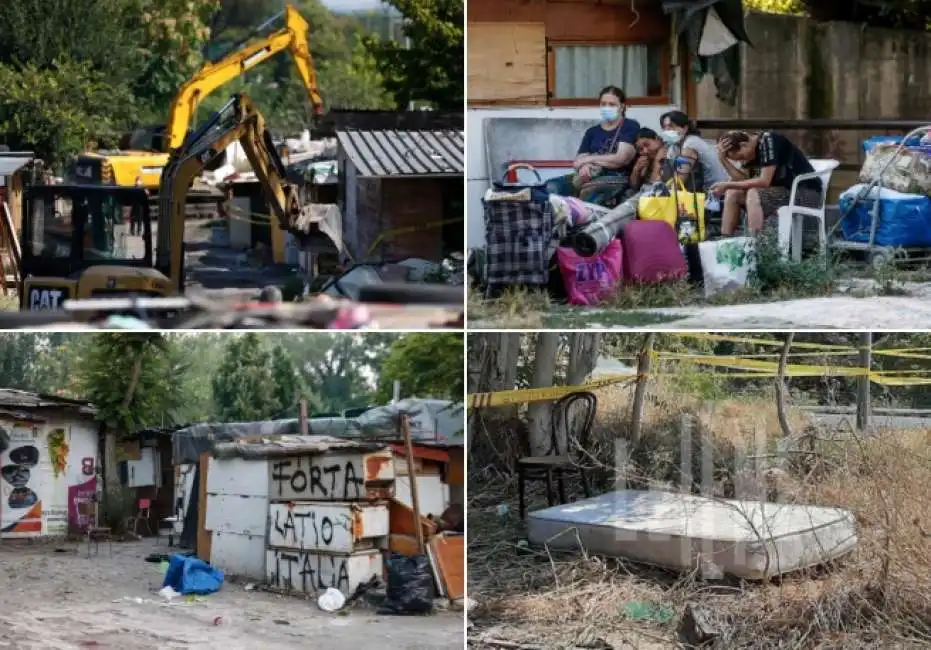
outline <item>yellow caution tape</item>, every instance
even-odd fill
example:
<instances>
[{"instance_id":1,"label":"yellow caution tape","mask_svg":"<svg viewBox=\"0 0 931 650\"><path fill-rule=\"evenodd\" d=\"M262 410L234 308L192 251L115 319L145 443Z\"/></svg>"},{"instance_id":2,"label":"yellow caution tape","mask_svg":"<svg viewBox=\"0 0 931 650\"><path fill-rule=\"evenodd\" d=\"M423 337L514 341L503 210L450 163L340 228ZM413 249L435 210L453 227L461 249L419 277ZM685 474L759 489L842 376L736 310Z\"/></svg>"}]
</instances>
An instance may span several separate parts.
<instances>
[{"instance_id":1,"label":"yellow caution tape","mask_svg":"<svg viewBox=\"0 0 931 650\"><path fill-rule=\"evenodd\" d=\"M485 408L556 400L574 392L595 390L634 379L638 374L632 370L627 373L620 373L576 386L557 386L473 394L469 396L469 408ZM875 371L860 367L804 364L787 364L785 370L786 377L868 377L870 381L881 385L898 387L931 385L931 377L918 376L931 374L931 369L910 369ZM726 373L726 379L759 379L774 378L779 375L779 363L752 357L775 357L781 355L710 355L654 351L653 356L656 361L674 361L744 371ZM700 333L674 333L679 336L710 340L739 342L766 345L783 345L782 341ZM817 344L793 343L793 346L824 350L828 356L841 356L858 352L856 348ZM917 355L912 353L930 348L873 350L874 354L931 359L931 355ZM813 356L809 353L797 353L793 356ZM654 371L658 374L665 374L661 368Z\"/></svg>"},{"instance_id":2,"label":"yellow caution tape","mask_svg":"<svg viewBox=\"0 0 931 650\"><path fill-rule=\"evenodd\" d=\"M736 356L701 355L658 352L656 357L666 360L677 360L696 364L757 371L773 377L777 376L779 363L775 362L752 359L746 359ZM863 376L869 374L868 370L862 368L838 366L821 366L798 364L787 364L786 369L786 376Z\"/></svg>"},{"instance_id":3,"label":"yellow caution tape","mask_svg":"<svg viewBox=\"0 0 931 650\"><path fill-rule=\"evenodd\" d=\"M485 408L521 404L542 401L556 400L575 392L590 391L628 381L636 377L636 373L632 371L630 374L620 374L595 380L579 386L557 386L486 393L477 393L469 395L469 408Z\"/></svg>"},{"instance_id":4,"label":"yellow caution tape","mask_svg":"<svg viewBox=\"0 0 931 650\"><path fill-rule=\"evenodd\" d=\"M696 332L673 332L679 337L713 341L755 344L760 345L783 346L785 342L774 339L768 339ZM857 352L857 347L839 345L802 342L793 341L792 347L797 348L824 350L846 351Z\"/></svg>"}]
</instances>

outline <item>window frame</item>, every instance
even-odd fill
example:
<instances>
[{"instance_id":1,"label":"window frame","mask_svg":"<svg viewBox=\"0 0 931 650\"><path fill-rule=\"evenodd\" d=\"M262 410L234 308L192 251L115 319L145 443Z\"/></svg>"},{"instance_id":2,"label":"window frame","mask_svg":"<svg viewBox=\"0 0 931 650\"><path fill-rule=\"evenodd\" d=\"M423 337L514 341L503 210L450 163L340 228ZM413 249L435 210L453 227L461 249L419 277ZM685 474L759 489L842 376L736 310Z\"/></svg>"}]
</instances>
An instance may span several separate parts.
<instances>
[{"instance_id":1,"label":"window frame","mask_svg":"<svg viewBox=\"0 0 931 650\"><path fill-rule=\"evenodd\" d=\"M629 39L583 39L547 37L546 47L547 105L553 107L578 107L599 105L599 99L594 97L576 98L554 98L556 81L555 76L555 48L561 46L613 46L646 45L660 48L660 72L661 94L656 96L628 96L626 102L628 106L661 104L670 104L671 84L670 43L666 40L641 41ZM611 82L606 80L605 86Z\"/></svg>"}]
</instances>

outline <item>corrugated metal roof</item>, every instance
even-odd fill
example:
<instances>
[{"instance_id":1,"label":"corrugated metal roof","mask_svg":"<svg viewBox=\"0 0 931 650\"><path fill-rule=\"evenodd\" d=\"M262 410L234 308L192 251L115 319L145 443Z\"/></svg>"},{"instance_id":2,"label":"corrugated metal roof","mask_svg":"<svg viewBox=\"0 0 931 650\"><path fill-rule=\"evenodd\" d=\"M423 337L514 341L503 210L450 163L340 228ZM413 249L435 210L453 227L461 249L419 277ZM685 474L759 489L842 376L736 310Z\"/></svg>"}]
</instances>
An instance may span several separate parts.
<instances>
[{"instance_id":1,"label":"corrugated metal roof","mask_svg":"<svg viewBox=\"0 0 931 650\"><path fill-rule=\"evenodd\" d=\"M0 407L13 408L36 409L53 407L58 408L76 408L81 412L90 415L96 413L96 408L89 402L56 396L41 394L15 389L0 388Z\"/></svg>"},{"instance_id":2,"label":"corrugated metal roof","mask_svg":"<svg viewBox=\"0 0 931 650\"><path fill-rule=\"evenodd\" d=\"M456 176L464 174L464 131L445 130L427 131L408 131L388 130L372 131L351 130L336 132L340 146L356 167L360 177Z\"/></svg>"}]
</instances>

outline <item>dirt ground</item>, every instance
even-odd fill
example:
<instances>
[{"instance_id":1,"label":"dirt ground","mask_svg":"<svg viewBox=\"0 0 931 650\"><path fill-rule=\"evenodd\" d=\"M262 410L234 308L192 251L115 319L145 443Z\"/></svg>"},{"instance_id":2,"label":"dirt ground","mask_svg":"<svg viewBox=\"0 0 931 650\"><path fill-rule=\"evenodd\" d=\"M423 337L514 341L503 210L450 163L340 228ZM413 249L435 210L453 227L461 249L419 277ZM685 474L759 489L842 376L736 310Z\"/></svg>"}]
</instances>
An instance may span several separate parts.
<instances>
[{"instance_id":1,"label":"dirt ground","mask_svg":"<svg viewBox=\"0 0 931 650\"><path fill-rule=\"evenodd\" d=\"M358 650L382 650L387 647L411 649L462 649L464 626L462 611L443 611L430 616L393 617L377 615L374 606L359 603L347 611L331 615L319 610L315 602L256 590L247 592L242 584L227 582L219 592L188 604L182 597L167 605L158 594L162 577L158 565L143 561L151 552L168 553L170 548L147 541L112 544L112 558L104 545L98 555L89 557L84 543L28 544L3 540L0 549L0 649L33 650L85 648L150 650L189 647L240 650L267 648L352 647Z\"/></svg>"}]
</instances>

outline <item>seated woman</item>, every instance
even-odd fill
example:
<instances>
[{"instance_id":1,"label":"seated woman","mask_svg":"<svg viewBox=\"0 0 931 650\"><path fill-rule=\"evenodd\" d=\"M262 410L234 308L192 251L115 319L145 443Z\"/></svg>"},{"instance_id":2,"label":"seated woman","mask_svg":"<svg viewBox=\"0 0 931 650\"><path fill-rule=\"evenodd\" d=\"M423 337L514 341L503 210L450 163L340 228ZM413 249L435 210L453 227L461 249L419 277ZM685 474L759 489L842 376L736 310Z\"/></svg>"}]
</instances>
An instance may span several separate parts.
<instances>
[{"instance_id":1,"label":"seated woman","mask_svg":"<svg viewBox=\"0 0 931 650\"><path fill-rule=\"evenodd\" d=\"M599 94L602 122L588 129L583 136L574 165L576 172L546 182L547 192L564 196L576 196L590 202L605 205L613 204L627 189L630 165L635 155L634 144L640 125L634 120L625 118L626 97L621 89L614 86L607 86Z\"/></svg>"},{"instance_id":2,"label":"seated woman","mask_svg":"<svg viewBox=\"0 0 931 650\"><path fill-rule=\"evenodd\" d=\"M672 176L672 167L667 161L668 147L654 130L644 127L639 130L635 144L638 155L630 175L630 187L638 191L642 186L654 183L668 181Z\"/></svg>"},{"instance_id":3,"label":"seated woman","mask_svg":"<svg viewBox=\"0 0 931 650\"><path fill-rule=\"evenodd\" d=\"M677 110L667 112L660 117L660 125L663 130L662 139L669 144L669 158L674 161L677 174L687 188L692 191L701 190L706 192L715 184L733 180L711 144L702 138L700 132L692 123L686 113ZM691 180L696 177L700 178L701 188L696 187Z\"/></svg>"},{"instance_id":4,"label":"seated woman","mask_svg":"<svg viewBox=\"0 0 931 650\"><path fill-rule=\"evenodd\" d=\"M765 218L775 215L779 208L788 205L793 181L797 176L814 172L813 168L806 156L785 137L775 132L766 132L751 134L741 131L731 131L720 137L718 144L719 158L733 180L716 183L710 191L725 198L722 219L722 236L733 235L738 226L742 207L746 207L749 233L758 233L762 231ZM797 205L816 208L821 206L822 182L818 179L810 179L799 183L795 200ZM755 171L756 176L736 167L732 161L741 162L746 169Z\"/></svg>"}]
</instances>

